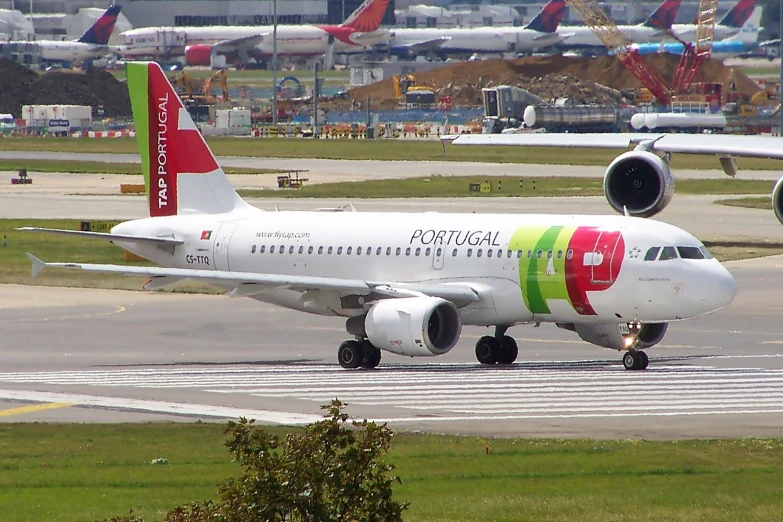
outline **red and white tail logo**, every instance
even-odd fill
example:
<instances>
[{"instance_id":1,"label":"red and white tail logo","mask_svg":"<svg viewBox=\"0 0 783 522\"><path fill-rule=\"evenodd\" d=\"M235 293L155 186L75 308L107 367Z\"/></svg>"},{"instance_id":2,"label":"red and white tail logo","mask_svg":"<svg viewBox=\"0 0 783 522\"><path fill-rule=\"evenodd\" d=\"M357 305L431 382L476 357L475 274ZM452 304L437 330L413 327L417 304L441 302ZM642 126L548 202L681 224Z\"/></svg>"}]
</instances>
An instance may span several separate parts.
<instances>
[{"instance_id":1,"label":"red and white tail logo","mask_svg":"<svg viewBox=\"0 0 783 522\"><path fill-rule=\"evenodd\" d=\"M149 203L151 216L165 216L181 214L210 213L226 213L245 205L233 189L203 137L160 67L157 63L147 63L148 81L147 99L149 167Z\"/></svg>"},{"instance_id":2,"label":"red and white tail logo","mask_svg":"<svg viewBox=\"0 0 783 522\"><path fill-rule=\"evenodd\" d=\"M372 32L378 30L390 0L365 0L344 22L342 26L351 28L358 32Z\"/></svg>"}]
</instances>

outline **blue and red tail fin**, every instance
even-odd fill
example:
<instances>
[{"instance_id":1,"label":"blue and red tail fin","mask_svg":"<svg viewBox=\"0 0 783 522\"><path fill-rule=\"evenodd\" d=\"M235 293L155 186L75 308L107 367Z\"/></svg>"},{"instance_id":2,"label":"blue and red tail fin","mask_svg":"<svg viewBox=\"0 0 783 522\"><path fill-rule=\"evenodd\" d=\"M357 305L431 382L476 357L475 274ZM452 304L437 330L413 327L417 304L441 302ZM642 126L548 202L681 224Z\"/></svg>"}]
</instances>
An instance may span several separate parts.
<instances>
[{"instance_id":1,"label":"blue and red tail fin","mask_svg":"<svg viewBox=\"0 0 783 522\"><path fill-rule=\"evenodd\" d=\"M115 26L119 14L122 6L114 5L107 10L78 40L78 42L92 44L103 45L107 45Z\"/></svg>"},{"instance_id":2,"label":"blue and red tail fin","mask_svg":"<svg viewBox=\"0 0 783 522\"><path fill-rule=\"evenodd\" d=\"M565 0L550 0L535 17L525 28L536 31L547 33L555 33L564 15L566 4Z\"/></svg>"},{"instance_id":3,"label":"blue and red tail fin","mask_svg":"<svg viewBox=\"0 0 783 522\"><path fill-rule=\"evenodd\" d=\"M250 207L236 193L194 122L159 65L154 62L128 62L126 66L126 74L149 205L150 217L188 214L213 214L226 213Z\"/></svg>"},{"instance_id":4,"label":"blue and red tail fin","mask_svg":"<svg viewBox=\"0 0 783 522\"><path fill-rule=\"evenodd\" d=\"M672 26L675 20L681 4L681 0L664 0L654 12L649 17L644 23L645 26L661 29L670 29Z\"/></svg>"},{"instance_id":5,"label":"blue and red tail fin","mask_svg":"<svg viewBox=\"0 0 783 522\"><path fill-rule=\"evenodd\" d=\"M756 0L739 0L737 4L730 10L726 14L720 21L719 25L736 28L740 28L747 22L756 6Z\"/></svg>"},{"instance_id":6,"label":"blue and red tail fin","mask_svg":"<svg viewBox=\"0 0 783 522\"><path fill-rule=\"evenodd\" d=\"M365 0L341 25L341 27L348 27L358 32L372 32L378 30L380 26L389 4L389 0Z\"/></svg>"}]
</instances>

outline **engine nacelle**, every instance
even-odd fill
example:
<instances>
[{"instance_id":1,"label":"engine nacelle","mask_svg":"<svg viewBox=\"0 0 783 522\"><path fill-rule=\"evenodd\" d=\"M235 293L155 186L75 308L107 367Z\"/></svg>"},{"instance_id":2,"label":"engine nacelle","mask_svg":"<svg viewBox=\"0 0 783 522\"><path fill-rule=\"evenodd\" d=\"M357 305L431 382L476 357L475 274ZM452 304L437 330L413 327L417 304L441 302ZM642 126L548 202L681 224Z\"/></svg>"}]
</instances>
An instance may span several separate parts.
<instances>
[{"instance_id":1,"label":"engine nacelle","mask_svg":"<svg viewBox=\"0 0 783 522\"><path fill-rule=\"evenodd\" d=\"M412 297L383 300L371 307L365 319L364 327L368 338L373 345L380 349L407 356L433 356L445 354L455 346L461 334L462 320L458 310L454 304L444 299L432 297Z\"/></svg>"},{"instance_id":2,"label":"engine nacelle","mask_svg":"<svg viewBox=\"0 0 783 522\"><path fill-rule=\"evenodd\" d=\"M776 216L779 221L783 224L783 177L781 177L775 186L772 195L772 206Z\"/></svg>"},{"instance_id":3,"label":"engine nacelle","mask_svg":"<svg viewBox=\"0 0 783 522\"><path fill-rule=\"evenodd\" d=\"M643 151L629 151L617 157L607 168L604 179L604 189L605 195L611 207L617 212L622 214L625 207L630 215L638 217L648 217L656 215L668 206L674 194L674 180L669 164L658 156L652 153Z\"/></svg>"},{"instance_id":4,"label":"engine nacelle","mask_svg":"<svg viewBox=\"0 0 783 522\"><path fill-rule=\"evenodd\" d=\"M185 47L185 64L192 66L211 66L211 58L212 46L206 45L189 45Z\"/></svg>"},{"instance_id":5,"label":"engine nacelle","mask_svg":"<svg viewBox=\"0 0 783 522\"><path fill-rule=\"evenodd\" d=\"M663 338L668 328L668 323L652 323L639 326L622 323L577 324L571 323L557 323L558 327L576 332L582 340L595 345L620 351L632 348L637 349L646 349L658 344Z\"/></svg>"}]
</instances>

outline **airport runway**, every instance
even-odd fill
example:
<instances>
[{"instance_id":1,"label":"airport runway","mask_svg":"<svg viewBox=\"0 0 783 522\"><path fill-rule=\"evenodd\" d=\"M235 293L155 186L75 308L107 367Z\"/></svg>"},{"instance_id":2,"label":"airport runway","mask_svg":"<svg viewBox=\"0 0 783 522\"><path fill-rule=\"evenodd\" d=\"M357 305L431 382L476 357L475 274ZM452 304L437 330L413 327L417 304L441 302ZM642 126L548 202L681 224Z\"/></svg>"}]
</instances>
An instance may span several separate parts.
<instances>
[{"instance_id":1,"label":"airport runway","mask_svg":"<svg viewBox=\"0 0 783 522\"><path fill-rule=\"evenodd\" d=\"M304 423L318 417L319 406L335 396L351 404L350 411L355 417L389 421L394 428L491 435L633 438L783 436L783 293L783 256L728 264L738 281L740 294L728 309L697 320L672 324L663 344L649 350L650 368L644 372L628 372L621 368L619 354L581 342L575 335L549 325L516 327L510 332L520 341L520 361L511 367L482 367L474 361L473 343L486 329L467 327L459 344L446 356L430 359L408 359L385 353L379 370L344 371L335 362L337 345L346 337L341 319L307 316L245 299L211 296L9 286L0 286L0 421L134 421L156 419L217 419L245 415L269 422Z\"/></svg>"}]
</instances>

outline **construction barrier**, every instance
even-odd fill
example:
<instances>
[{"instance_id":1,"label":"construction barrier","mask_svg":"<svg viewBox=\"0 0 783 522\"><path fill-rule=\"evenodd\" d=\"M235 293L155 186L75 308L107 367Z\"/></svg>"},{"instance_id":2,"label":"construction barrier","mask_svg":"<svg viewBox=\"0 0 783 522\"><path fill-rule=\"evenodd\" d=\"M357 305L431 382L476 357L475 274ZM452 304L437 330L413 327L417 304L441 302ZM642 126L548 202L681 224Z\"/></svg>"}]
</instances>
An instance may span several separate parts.
<instances>
[{"instance_id":1,"label":"construction barrier","mask_svg":"<svg viewBox=\"0 0 783 522\"><path fill-rule=\"evenodd\" d=\"M89 138L112 138L131 137L135 137L136 135L135 131L81 131L77 132L71 133L71 137L76 138L86 137Z\"/></svg>"}]
</instances>

